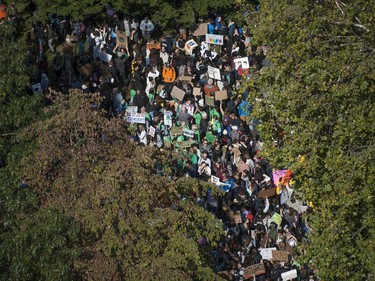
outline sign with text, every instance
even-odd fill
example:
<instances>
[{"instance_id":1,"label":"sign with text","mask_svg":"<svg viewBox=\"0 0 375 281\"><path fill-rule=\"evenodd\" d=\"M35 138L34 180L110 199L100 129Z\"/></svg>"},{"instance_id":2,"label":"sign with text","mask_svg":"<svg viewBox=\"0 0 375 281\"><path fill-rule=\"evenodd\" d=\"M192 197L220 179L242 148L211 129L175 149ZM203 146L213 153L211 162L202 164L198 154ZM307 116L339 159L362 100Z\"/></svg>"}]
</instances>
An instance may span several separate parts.
<instances>
[{"instance_id":1,"label":"sign with text","mask_svg":"<svg viewBox=\"0 0 375 281\"><path fill-rule=\"evenodd\" d=\"M194 132L192 130L184 129L183 131L183 135L188 137L193 138L194 136Z\"/></svg>"},{"instance_id":2,"label":"sign with text","mask_svg":"<svg viewBox=\"0 0 375 281\"><path fill-rule=\"evenodd\" d=\"M126 113L127 121L130 123L140 123L144 124L146 123L145 118L145 114L143 113L128 113L128 112Z\"/></svg>"},{"instance_id":3,"label":"sign with text","mask_svg":"<svg viewBox=\"0 0 375 281\"><path fill-rule=\"evenodd\" d=\"M182 148L190 148L193 143L191 140L187 140L189 141L182 141L178 142L179 146Z\"/></svg>"},{"instance_id":4,"label":"sign with text","mask_svg":"<svg viewBox=\"0 0 375 281\"><path fill-rule=\"evenodd\" d=\"M285 272L284 271L281 275L282 280L284 281L288 281L293 280L293 279L298 277L297 270L295 269Z\"/></svg>"},{"instance_id":5,"label":"sign with text","mask_svg":"<svg viewBox=\"0 0 375 281\"><path fill-rule=\"evenodd\" d=\"M151 127L150 125L148 134L152 137L156 136L155 135L156 130L152 125Z\"/></svg>"},{"instance_id":6,"label":"sign with text","mask_svg":"<svg viewBox=\"0 0 375 281\"><path fill-rule=\"evenodd\" d=\"M193 94L194 96L201 95L201 88L197 87L194 87L193 90Z\"/></svg>"},{"instance_id":7,"label":"sign with text","mask_svg":"<svg viewBox=\"0 0 375 281\"><path fill-rule=\"evenodd\" d=\"M254 276L261 275L266 273L265 268L263 263L258 263L260 264L256 264L246 267L244 271L244 279L246 280L253 277Z\"/></svg>"},{"instance_id":8,"label":"sign with text","mask_svg":"<svg viewBox=\"0 0 375 281\"><path fill-rule=\"evenodd\" d=\"M208 65L208 69L207 71L209 78L215 79L217 80L221 80L221 78L220 69L218 68L213 67L209 66Z\"/></svg>"},{"instance_id":9,"label":"sign with text","mask_svg":"<svg viewBox=\"0 0 375 281\"><path fill-rule=\"evenodd\" d=\"M161 44L159 43L149 43L145 46L147 46L147 49L152 50L150 49L155 49L157 50L161 49Z\"/></svg>"},{"instance_id":10,"label":"sign with text","mask_svg":"<svg viewBox=\"0 0 375 281\"><path fill-rule=\"evenodd\" d=\"M184 128L182 127L172 127L170 130L170 134L171 136L175 136L182 135L183 133Z\"/></svg>"},{"instance_id":11,"label":"sign with text","mask_svg":"<svg viewBox=\"0 0 375 281\"><path fill-rule=\"evenodd\" d=\"M216 184L214 185L219 185L220 181L220 179L218 177L211 175L211 183Z\"/></svg>"},{"instance_id":12,"label":"sign with text","mask_svg":"<svg viewBox=\"0 0 375 281\"><path fill-rule=\"evenodd\" d=\"M234 59L235 67L237 69L249 69L250 65L249 67L249 62L248 57L241 57L243 58Z\"/></svg>"},{"instance_id":13,"label":"sign with text","mask_svg":"<svg viewBox=\"0 0 375 281\"><path fill-rule=\"evenodd\" d=\"M273 171L273 181L275 185L277 185L279 181L280 178L284 177L287 171L288 170L275 170L277 171Z\"/></svg>"},{"instance_id":14,"label":"sign with text","mask_svg":"<svg viewBox=\"0 0 375 281\"><path fill-rule=\"evenodd\" d=\"M289 253L285 251L283 251L273 250L272 253L272 260L277 261L288 262L289 260Z\"/></svg>"},{"instance_id":15,"label":"sign with text","mask_svg":"<svg viewBox=\"0 0 375 281\"><path fill-rule=\"evenodd\" d=\"M206 96L205 97L205 103L209 106L213 106L211 107L215 106L215 102L214 97Z\"/></svg>"},{"instance_id":16,"label":"sign with text","mask_svg":"<svg viewBox=\"0 0 375 281\"><path fill-rule=\"evenodd\" d=\"M223 45L224 41L224 39L223 35L207 34L206 35L206 43L210 44L219 45Z\"/></svg>"},{"instance_id":17,"label":"sign with text","mask_svg":"<svg viewBox=\"0 0 375 281\"><path fill-rule=\"evenodd\" d=\"M276 247L271 247L273 248L262 248L260 249L260 253L262 257L262 259L271 260L272 260L272 252L273 250L277 250Z\"/></svg>"}]
</instances>

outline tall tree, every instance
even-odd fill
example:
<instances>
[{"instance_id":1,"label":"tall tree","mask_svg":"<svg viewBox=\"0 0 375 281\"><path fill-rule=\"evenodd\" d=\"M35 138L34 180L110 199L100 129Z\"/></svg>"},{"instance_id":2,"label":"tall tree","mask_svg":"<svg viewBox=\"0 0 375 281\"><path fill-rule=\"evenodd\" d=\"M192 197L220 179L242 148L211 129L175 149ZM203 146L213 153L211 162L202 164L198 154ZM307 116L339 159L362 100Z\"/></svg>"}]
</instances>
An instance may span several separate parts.
<instances>
[{"instance_id":1,"label":"tall tree","mask_svg":"<svg viewBox=\"0 0 375 281\"><path fill-rule=\"evenodd\" d=\"M263 121L259 128L261 136L266 142L264 152L276 167L287 167L291 166L296 175L296 187L306 200L314 204L313 213L307 218L313 230L305 259L319 268L322 280L371 280L375 277L374 265L369 261L374 260L374 176L375 129L374 92L374 3L360 0L352 1L272 1L266 0L261 2L261 10L257 17L253 43L259 46L268 46L267 56L272 65L268 68L264 68L256 81L245 86L252 91L252 99L259 98L254 113Z\"/></svg>"}]
</instances>

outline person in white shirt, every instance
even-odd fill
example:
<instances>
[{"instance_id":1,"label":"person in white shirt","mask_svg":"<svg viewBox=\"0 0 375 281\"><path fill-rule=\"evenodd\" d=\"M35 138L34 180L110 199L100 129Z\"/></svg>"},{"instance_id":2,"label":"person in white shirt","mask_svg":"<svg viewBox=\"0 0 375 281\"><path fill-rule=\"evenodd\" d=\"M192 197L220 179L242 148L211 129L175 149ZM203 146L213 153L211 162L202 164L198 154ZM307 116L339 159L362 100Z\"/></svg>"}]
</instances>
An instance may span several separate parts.
<instances>
[{"instance_id":1,"label":"person in white shirt","mask_svg":"<svg viewBox=\"0 0 375 281\"><path fill-rule=\"evenodd\" d=\"M152 22L151 22L147 16L141 21L140 26L140 28L142 32L142 35L145 41L148 42L150 41L151 35L152 30L153 32L154 26Z\"/></svg>"}]
</instances>

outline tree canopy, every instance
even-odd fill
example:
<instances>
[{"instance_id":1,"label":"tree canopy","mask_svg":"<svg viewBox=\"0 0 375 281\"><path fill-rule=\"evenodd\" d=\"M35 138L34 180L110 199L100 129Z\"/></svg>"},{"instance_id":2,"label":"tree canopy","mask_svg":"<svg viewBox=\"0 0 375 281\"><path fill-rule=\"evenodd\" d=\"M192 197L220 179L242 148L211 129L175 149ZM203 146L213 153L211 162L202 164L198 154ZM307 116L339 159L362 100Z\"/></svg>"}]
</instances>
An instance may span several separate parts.
<instances>
[{"instance_id":1,"label":"tree canopy","mask_svg":"<svg viewBox=\"0 0 375 281\"><path fill-rule=\"evenodd\" d=\"M261 11L255 19L254 38L253 44L263 47L271 64L270 68L264 68L260 77L253 83L248 83L246 87L252 91L252 98L258 102L253 113L263 121L259 127L260 133L266 143L264 152L276 167L291 167L295 174L299 192L314 205L314 211L309 218L310 225L314 231L311 236L311 243L304 261L309 261L319 268L322 280L369 280L374 278L374 265L369 261L374 260L374 179L375 120L374 111L374 47L373 3L359 0L345 3L340 1L271 1L262 1Z\"/></svg>"}]
</instances>

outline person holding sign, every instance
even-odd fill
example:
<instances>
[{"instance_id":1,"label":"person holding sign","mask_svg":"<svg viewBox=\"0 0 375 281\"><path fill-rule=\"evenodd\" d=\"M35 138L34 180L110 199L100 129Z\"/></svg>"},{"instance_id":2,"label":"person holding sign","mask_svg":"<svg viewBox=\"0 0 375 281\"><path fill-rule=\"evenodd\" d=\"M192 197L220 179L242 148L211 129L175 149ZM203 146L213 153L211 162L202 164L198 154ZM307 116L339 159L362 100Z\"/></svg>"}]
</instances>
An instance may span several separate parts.
<instances>
[{"instance_id":1,"label":"person holding sign","mask_svg":"<svg viewBox=\"0 0 375 281\"><path fill-rule=\"evenodd\" d=\"M206 96L212 96L215 92L219 90L218 86L216 84L212 78L209 78L206 85L204 87L204 92Z\"/></svg>"}]
</instances>

